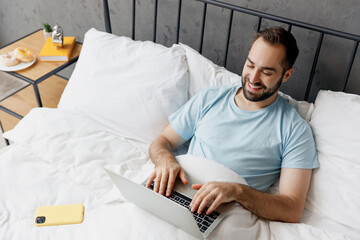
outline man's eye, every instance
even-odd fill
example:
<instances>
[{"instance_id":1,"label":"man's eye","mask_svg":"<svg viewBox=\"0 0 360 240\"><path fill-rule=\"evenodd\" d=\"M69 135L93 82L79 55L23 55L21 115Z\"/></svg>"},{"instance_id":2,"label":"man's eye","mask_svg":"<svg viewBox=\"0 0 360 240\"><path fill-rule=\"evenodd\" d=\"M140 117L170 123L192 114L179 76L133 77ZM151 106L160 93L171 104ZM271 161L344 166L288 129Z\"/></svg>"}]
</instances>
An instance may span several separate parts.
<instances>
[{"instance_id":1,"label":"man's eye","mask_svg":"<svg viewBox=\"0 0 360 240\"><path fill-rule=\"evenodd\" d=\"M247 65L248 68L253 68L255 67L251 65Z\"/></svg>"},{"instance_id":2,"label":"man's eye","mask_svg":"<svg viewBox=\"0 0 360 240\"><path fill-rule=\"evenodd\" d=\"M272 74L267 72L262 72L267 76L270 76Z\"/></svg>"}]
</instances>

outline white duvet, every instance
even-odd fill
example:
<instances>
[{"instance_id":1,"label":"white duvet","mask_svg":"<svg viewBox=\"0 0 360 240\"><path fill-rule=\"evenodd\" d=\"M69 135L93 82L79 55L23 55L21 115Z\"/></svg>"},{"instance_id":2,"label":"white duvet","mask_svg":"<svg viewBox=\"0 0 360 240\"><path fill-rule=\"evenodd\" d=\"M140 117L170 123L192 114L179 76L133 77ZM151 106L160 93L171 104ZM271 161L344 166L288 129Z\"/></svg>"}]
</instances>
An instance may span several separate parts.
<instances>
[{"instance_id":1,"label":"white duvet","mask_svg":"<svg viewBox=\"0 0 360 240\"><path fill-rule=\"evenodd\" d=\"M4 135L15 143L0 151L0 240L17 239L155 239L194 239L193 236L159 219L125 200L102 168L105 168L127 177L139 183L146 179L152 171L153 166L146 153L140 151L132 142L108 132L106 129L79 115L55 109L33 109L18 125L15 129ZM257 217L237 204L228 215L209 237L209 239L349 239L339 233L310 226L306 224L291 224L267 221ZM84 221L80 224L45 227L34 227L35 210L40 206L60 205L81 203L85 206ZM208 160L184 155L177 159L188 174L204 181L211 180L231 180L240 182L244 180L224 167Z\"/></svg>"}]
</instances>

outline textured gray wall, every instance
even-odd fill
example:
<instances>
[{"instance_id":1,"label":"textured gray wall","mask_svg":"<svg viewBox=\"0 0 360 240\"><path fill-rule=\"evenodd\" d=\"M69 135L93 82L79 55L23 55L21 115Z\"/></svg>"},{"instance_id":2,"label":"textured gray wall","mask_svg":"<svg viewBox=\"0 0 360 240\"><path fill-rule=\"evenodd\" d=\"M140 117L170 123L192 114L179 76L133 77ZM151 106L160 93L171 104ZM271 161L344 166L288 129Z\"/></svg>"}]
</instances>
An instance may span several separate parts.
<instances>
[{"instance_id":1,"label":"textured gray wall","mask_svg":"<svg viewBox=\"0 0 360 240\"><path fill-rule=\"evenodd\" d=\"M56 22L64 29L65 35L74 35L79 41L83 41L83 35L89 28L94 27L100 30L104 30L102 0L83 0L74 2L63 0L0 0L0 47L36 29L41 28L43 22L48 22L53 26ZM241 0L223 0L225 2L285 17L355 34L360 34L360 4L358 0L339 1L335 0ZM339 90L344 77L353 42L339 39L335 37L325 36L324 42L314 80L310 100L314 99L318 89L326 89ZM295 67L295 72L291 80L282 86L282 91L290 94L297 99L302 99L305 92L305 87L309 74L319 34L312 31L302 30L294 27L292 32L298 40L300 54ZM222 64L224 60L227 24L229 19L229 10L209 6L208 11L203 54L217 64ZM227 68L232 71L241 74L242 69L258 19L239 13L235 13ZM192 0L183 0L182 18L180 36L180 41L196 49L199 48L201 21L203 4ZM178 0L159 0L158 27L157 42L170 46L176 40L176 11ZM132 0L109 0L113 34L131 36L131 22ZM154 0L137 0L136 4L136 40L152 40ZM360 53L358 53L348 82L347 92L360 93ZM281 24L263 20L263 27ZM62 75L69 77L72 69L62 71Z\"/></svg>"}]
</instances>

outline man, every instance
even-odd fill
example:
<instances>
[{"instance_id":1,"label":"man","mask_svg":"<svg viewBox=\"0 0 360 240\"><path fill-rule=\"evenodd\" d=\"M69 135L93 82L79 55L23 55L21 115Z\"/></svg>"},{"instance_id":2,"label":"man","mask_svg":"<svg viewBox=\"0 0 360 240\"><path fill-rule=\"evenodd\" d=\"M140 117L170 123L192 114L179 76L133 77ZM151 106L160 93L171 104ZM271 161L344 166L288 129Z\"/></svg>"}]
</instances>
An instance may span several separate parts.
<instances>
[{"instance_id":1,"label":"man","mask_svg":"<svg viewBox=\"0 0 360 240\"><path fill-rule=\"evenodd\" d=\"M192 137L189 149L189 154L205 157L216 161L228 167L245 178L249 186L228 182L211 182L203 184L195 184L191 187L197 191L191 203L191 211L201 213L209 206L205 213L209 214L222 203L236 201L255 214L266 219L288 222L298 222L301 218L312 173L312 169L319 166L316 153L315 145L310 126L302 119L291 105L278 95L281 84L289 79L293 72L293 66L299 51L295 39L292 34L279 27L271 27L256 34L242 73L242 87L228 87L212 88L201 92L194 97L180 109L169 117L170 124L156 140L152 143L149 149L150 157L155 165L154 171L147 183L148 187L154 180L154 190L162 194L170 195L176 178L179 177L184 184L188 183L185 173L176 161L172 151ZM271 185L279 179L279 194L270 194L266 192Z\"/></svg>"}]
</instances>

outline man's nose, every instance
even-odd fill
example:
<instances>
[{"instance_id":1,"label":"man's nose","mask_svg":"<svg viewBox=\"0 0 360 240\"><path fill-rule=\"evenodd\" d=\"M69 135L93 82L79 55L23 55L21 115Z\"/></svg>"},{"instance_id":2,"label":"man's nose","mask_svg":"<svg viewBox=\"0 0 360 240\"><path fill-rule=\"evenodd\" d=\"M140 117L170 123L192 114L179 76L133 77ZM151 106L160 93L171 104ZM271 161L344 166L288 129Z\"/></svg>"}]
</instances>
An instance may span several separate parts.
<instances>
[{"instance_id":1,"label":"man's nose","mask_svg":"<svg viewBox=\"0 0 360 240\"><path fill-rule=\"evenodd\" d=\"M259 74L260 76L260 71L258 70L253 70L250 75L250 81L251 83L255 83L260 81L259 76L260 78Z\"/></svg>"}]
</instances>

